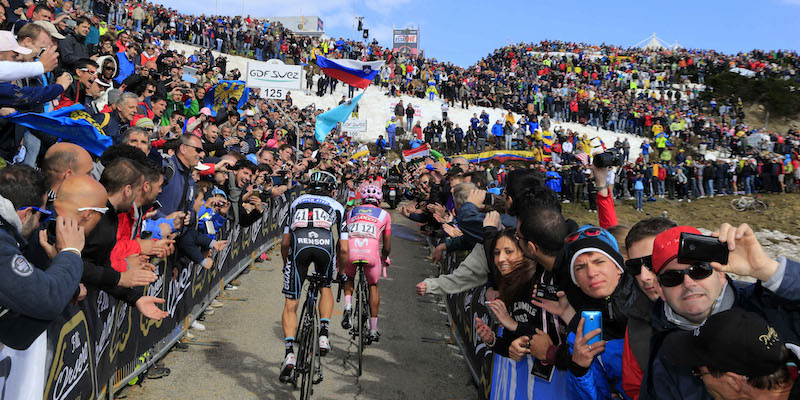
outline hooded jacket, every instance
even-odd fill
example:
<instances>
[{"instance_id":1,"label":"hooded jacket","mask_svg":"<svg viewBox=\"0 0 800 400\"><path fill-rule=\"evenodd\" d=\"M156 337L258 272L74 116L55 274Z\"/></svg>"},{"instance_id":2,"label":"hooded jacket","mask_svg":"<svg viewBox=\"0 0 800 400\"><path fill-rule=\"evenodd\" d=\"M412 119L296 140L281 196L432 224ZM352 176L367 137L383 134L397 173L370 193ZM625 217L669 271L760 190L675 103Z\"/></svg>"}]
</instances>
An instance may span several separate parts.
<instances>
[{"instance_id":1,"label":"hooded jacket","mask_svg":"<svg viewBox=\"0 0 800 400\"><path fill-rule=\"evenodd\" d=\"M59 53L61 56L61 61L65 69L70 71L74 70L75 65L79 59L89 58L89 54L87 46L85 43L86 37L79 36L78 34L71 30L66 36L67 37L59 42Z\"/></svg>"}]
</instances>

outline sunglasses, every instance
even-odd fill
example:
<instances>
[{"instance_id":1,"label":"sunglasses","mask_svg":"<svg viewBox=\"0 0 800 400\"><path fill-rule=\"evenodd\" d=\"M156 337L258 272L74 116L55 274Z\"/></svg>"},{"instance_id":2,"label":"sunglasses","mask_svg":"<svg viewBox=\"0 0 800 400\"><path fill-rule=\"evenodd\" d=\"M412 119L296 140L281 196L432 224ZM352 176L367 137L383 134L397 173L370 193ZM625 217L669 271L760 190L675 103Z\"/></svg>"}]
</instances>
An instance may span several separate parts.
<instances>
[{"instance_id":1,"label":"sunglasses","mask_svg":"<svg viewBox=\"0 0 800 400\"><path fill-rule=\"evenodd\" d=\"M592 227L594 228L588 228L582 231L575 232L569 235L565 239L565 244L571 244L578 240L582 235L586 237L597 237L602 233L602 229Z\"/></svg>"},{"instance_id":2,"label":"sunglasses","mask_svg":"<svg viewBox=\"0 0 800 400\"><path fill-rule=\"evenodd\" d=\"M40 224L42 224L48 221L49 221L53 214L53 212L49 210L46 209L33 206L25 206L27 207L22 207L18 209L18 211L22 211L28 208L30 208L36 211L41 214L42 214L42 217L40 217ZM44 217L43 219L41 218Z\"/></svg>"},{"instance_id":3,"label":"sunglasses","mask_svg":"<svg viewBox=\"0 0 800 400\"><path fill-rule=\"evenodd\" d=\"M80 71L87 72L91 75L96 75L97 73L97 71L95 70L91 70L87 68L81 68Z\"/></svg>"},{"instance_id":4,"label":"sunglasses","mask_svg":"<svg viewBox=\"0 0 800 400\"><path fill-rule=\"evenodd\" d=\"M630 273L635 276L641 274L641 268L644 267L652 271L652 255L647 256L625 260L624 265L625 269Z\"/></svg>"},{"instance_id":5,"label":"sunglasses","mask_svg":"<svg viewBox=\"0 0 800 400\"><path fill-rule=\"evenodd\" d=\"M670 270L663 273L658 276L659 283L664 287L674 287L680 285L684 280L684 275L688 275L691 279L696 281L705 279L712 275L713 269L709 263L698 263L690 266L690 267L683 270Z\"/></svg>"},{"instance_id":6,"label":"sunglasses","mask_svg":"<svg viewBox=\"0 0 800 400\"><path fill-rule=\"evenodd\" d=\"M203 152L205 150L201 147L198 147L187 144L185 144L183 145L194 149L199 153L199 152Z\"/></svg>"}]
</instances>

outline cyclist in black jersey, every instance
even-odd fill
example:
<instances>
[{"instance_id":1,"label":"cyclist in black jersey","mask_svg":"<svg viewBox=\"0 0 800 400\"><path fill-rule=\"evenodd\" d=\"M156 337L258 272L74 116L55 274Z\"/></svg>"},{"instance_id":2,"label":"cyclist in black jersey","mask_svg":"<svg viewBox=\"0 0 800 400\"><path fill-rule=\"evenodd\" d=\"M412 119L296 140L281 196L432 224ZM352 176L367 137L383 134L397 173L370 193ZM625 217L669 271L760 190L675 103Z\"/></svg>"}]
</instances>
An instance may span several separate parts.
<instances>
[{"instance_id":1,"label":"cyclist in black jersey","mask_svg":"<svg viewBox=\"0 0 800 400\"><path fill-rule=\"evenodd\" d=\"M316 274L325 278L326 283L320 294L319 311L321 324L319 341L321 355L325 356L330 349L328 330L334 304L330 284L336 273L337 251L340 259L349 260L348 240L344 207L331 197L336 188L336 178L330 173L323 171L314 171L307 187L309 194L300 195L291 205L284 224L284 232L281 244L281 250L284 263L284 279L283 292L286 298L282 318L286 354L281 369L280 378L281 382L291 382L291 373L295 365L294 344L297 325L297 312L302 286L306 278L310 264L314 264Z\"/></svg>"}]
</instances>

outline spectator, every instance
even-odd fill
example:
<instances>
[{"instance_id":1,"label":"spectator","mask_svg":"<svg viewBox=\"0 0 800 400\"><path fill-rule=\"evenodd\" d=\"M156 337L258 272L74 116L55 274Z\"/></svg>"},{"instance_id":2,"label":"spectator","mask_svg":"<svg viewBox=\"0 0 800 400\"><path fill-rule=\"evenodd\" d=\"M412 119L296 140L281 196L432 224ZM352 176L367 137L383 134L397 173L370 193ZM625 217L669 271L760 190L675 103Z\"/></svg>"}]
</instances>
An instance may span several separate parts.
<instances>
[{"instance_id":1,"label":"spectator","mask_svg":"<svg viewBox=\"0 0 800 400\"><path fill-rule=\"evenodd\" d=\"M8 313L3 317L6 322L0 328L0 342L16 350L24 350L40 337L51 321L58 317L66 305L77 296L81 299L85 292L80 290L79 283L83 268L80 258L84 243L84 230L74 219L61 216L55 220L55 254L47 269L44 265L32 265L22 254L19 244L29 239L38 225L48 220L52 212L45 209L47 187L44 174L28 166L8 166L0 172L0 258L9 266L0 282L0 304Z\"/></svg>"},{"instance_id":2,"label":"spectator","mask_svg":"<svg viewBox=\"0 0 800 400\"><path fill-rule=\"evenodd\" d=\"M679 367L664 361L663 339L670 333L693 330L702 325L709 316L736 307L746 308L757 312L773 324L778 334L789 341L798 341L798 334L777 304L800 301L797 286L792 284L800 270L793 261L783 258L778 261L771 259L765 255L751 228L746 223L736 228L724 223L714 235L733 249L729 255L729 264L725 266L677 259L679 237L682 232L701 234L693 227L681 226L667 230L656 237L653 247L652 265L661 287L661 299L656 302L652 323L654 334L651 340L651 353L649 365L643 379L641 398L661 398L666 395L675 398L702 397L705 393L702 380L692 375L691 369ZM756 294L753 290L755 285L739 283L726 276L724 272L733 272L740 276L749 276L758 280L765 290Z\"/></svg>"}]
</instances>

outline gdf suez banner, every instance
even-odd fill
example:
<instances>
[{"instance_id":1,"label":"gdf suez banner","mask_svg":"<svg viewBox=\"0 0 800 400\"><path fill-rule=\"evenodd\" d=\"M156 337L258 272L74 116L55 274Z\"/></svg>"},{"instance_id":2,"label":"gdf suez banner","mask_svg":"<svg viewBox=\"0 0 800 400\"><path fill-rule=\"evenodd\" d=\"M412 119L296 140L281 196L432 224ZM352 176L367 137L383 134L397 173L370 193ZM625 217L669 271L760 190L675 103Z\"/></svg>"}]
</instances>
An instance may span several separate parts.
<instances>
[{"instance_id":1,"label":"gdf suez banner","mask_svg":"<svg viewBox=\"0 0 800 400\"><path fill-rule=\"evenodd\" d=\"M209 269L194 265L178 266L162 260L157 263L158 280L147 287L139 288L144 294L165 299L166 303L160 306L170 315L159 322L143 317L137 309L117 300L101 290L94 289L77 305L71 305L49 326L48 331L27 350L18 352L5 348L0 350L0 399L32 398L50 400L94 399L106 396L109 391L116 391L139 374L160 357L180 338L187 327L229 281L250 264L256 257L279 241L280 224L284 219L292 200L301 194L301 187L295 187L281 198L272 200L268 205L262 218L249 227L234 226L229 220L219 234L218 238L230 240L230 245L224 250L214 255L213 267Z\"/></svg>"}]
</instances>

